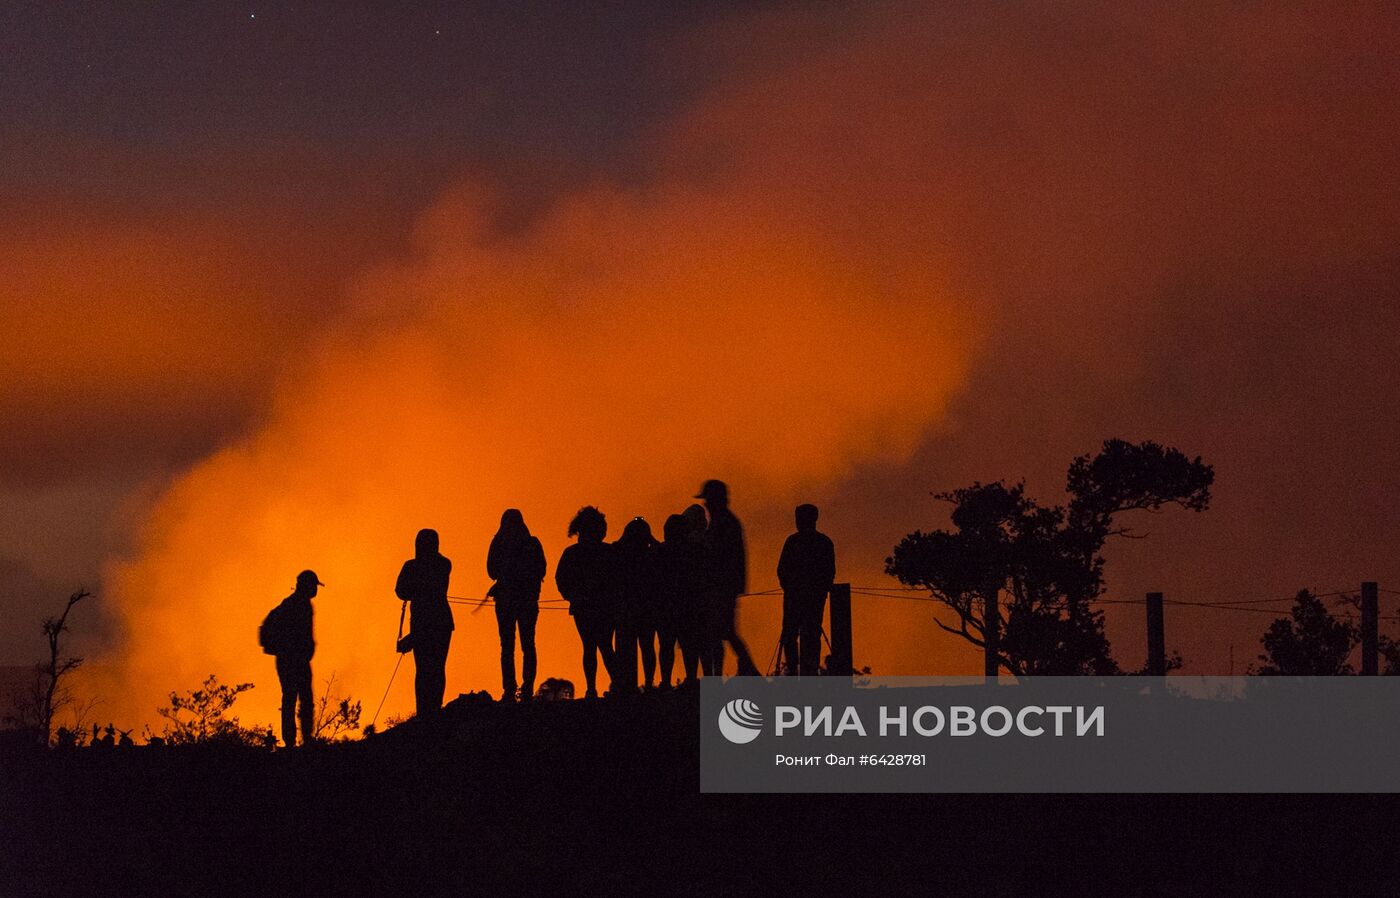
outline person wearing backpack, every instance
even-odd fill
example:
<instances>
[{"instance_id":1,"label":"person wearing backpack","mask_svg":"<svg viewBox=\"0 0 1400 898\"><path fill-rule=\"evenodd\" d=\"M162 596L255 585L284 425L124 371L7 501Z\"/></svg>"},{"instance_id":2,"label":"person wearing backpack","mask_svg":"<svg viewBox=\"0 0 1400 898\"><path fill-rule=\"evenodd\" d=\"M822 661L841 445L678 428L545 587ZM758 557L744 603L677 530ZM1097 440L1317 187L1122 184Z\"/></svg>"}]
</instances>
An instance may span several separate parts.
<instances>
[{"instance_id":1,"label":"person wearing backpack","mask_svg":"<svg viewBox=\"0 0 1400 898\"><path fill-rule=\"evenodd\" d=\"M265 652L274 656L282 697L281 713L283 741L288 748L296 746L296 726L299 718L303 745L314 742L314 698L312 684L311 661L314 651L312 599L324 585L313 571L305 570L298 574L293 592L269 612L260 629L260 641Z\"/></svg>"}]
</instances>

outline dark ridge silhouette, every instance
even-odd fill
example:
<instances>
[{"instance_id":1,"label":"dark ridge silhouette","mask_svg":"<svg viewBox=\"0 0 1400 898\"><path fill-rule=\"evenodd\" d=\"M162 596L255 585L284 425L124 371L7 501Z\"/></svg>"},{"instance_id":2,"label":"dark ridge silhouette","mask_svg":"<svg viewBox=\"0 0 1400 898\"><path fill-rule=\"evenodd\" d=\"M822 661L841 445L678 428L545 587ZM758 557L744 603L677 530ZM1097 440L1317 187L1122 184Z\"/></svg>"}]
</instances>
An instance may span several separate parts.
<instances>
[{"instance_id":1,"label":"dark ridge silhouette","mask_svg":"<svg viewBox=\"0 0 1400 898\"><path fill-rule=\"evenodd\" d=\"M324 584L312 570L304 570L297 575L293 592L269 612L259 630L260 643L266 653L274 656L281 692L281 722L283 742L289 749L297 744L296 725L299 718L303 745L315 741L315 704L311 665L315 649L312 600Z\"/></svg>"},{"instance_id":2,"label":"dark ridge silhouette","mask_svg":"<svg viewBox=\"0 0 1400 898\"><path fill-rule=\"evenodd\" d=\"M410 614L410 631L406 638L415 660L415 691L417 716L424 721L436 717L441 708L445 689L445 666L454 627L453 617L447 599L452 562L439 552L439 538L436 530L424 528L418 532L415 542L415 557L405 562L397 579L395 594L408 605Z\"/></svg>"},{"instance_id":3,"label":"dark ridge silhouette","mask_svg":"<svg viewBox=\"0 0 1400 898\"><path fill-rule=\"evenodd\" d=\"M502 514L500 526L489 547L487 559L487 573L494 583L487 593L494 601L501 653L502 701L513 701L517 694L514 659L516 633L519 633L522 661L519 697L526 702L532 698L537 667L535 632L539 611L539 599L542 581L546 573L546 559L539 539L531 534L519 509L508 509Z\"/></svg>"},{"instance_id":4,"label":"dark ridge silhouette","mask_svg":"<svg viewBox=\"0 0 1400 898\"><path fill-rule=\"evenodd\" d=\"M1208 893L1255 894L1286 878L1291 891L1323 879L1316 893L1391 893L1396 867L1374 839L1357 835L1358 819L1383 834L1400 824L1400 809L1389 795L706 795L699 792L697 695L675 689L625 702L540 702L527 709L486 701L449 703L438 728L400 727L368 739L282 754L238 746L121 746L55 752L0 740L0 893L8 897L90 895L371 895L552 894L586 887L596 894L830 894L911 893L1194 895ZM968 822L988 819L1018 821L996 832L996 864L968 863L986 852L988 829ZM1369 878L1356 889L1343 885L1348 869Z\"/></svg>"},{"instance_id":5,"label":"dark ridge silhouette","mask_svg":"<svg viewBox=\"0 0 1400 898\"><path fill-rule=\"evenodd\" d=\"M783 592L783 614L780 641L784 658L783 667L786 673L812 677L818 673L822 655L821 650L822 618L827 597L835 580L836 571L834 546L830 538L816 529L819 513L816 505L802 504L795 509L796 532L786 539L777 568L777 576Z\"/></svg>"},{"instance_id":6,"label":"dark ridge silhouette","mask_svg":"<svg viewBox=\"0 0 1400 898\"><path fill-rule=\"evenodd\" d=\"M746 645L737 631L737 598L747 591L747 554L742 525L730 508L727 484L718 480L707 480L696 497L703 500L710 519L705 531L706 561L708 568L708 602L712 613L706 651L711 660L707 672L719 676L723 670L724 643L728 643L736 656L739 676L760 674Z\"/></svg>"},{"instance_id":7,"label":"dark ridge silhouette","mask_svg":"<svg viewBox=\"0 0 1400 898\"><path fill-rule=\"evenodd\" d=\"M606 517L594 506L586 506L579 511L569 525L568 536L577 536L577 542L564 550L556 569L556 584L560 593L567 601L582 643L582 659L586 685L585 698L597 698L597 663L600 654L611 679L616 680L612 643L617 601L613 546L604 542L607 531Z\"/></svg>"}]
</instances>

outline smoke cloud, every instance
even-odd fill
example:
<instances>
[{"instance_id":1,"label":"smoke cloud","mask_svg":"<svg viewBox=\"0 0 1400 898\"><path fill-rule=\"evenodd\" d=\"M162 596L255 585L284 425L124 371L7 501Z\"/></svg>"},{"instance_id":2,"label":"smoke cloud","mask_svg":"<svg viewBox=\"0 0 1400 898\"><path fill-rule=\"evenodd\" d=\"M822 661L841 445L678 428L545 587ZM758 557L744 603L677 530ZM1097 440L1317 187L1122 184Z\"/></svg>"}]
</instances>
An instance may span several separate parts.
<instances>
[{"instance_id":1,"label":"smoke cloud","mask_svg":"<svg viewBox=\"0 0 1400 898\"><path fill-rule=\"evenodd\" d=\"M154 509L139 558L116 568L111 579L126 626L122 693L148 706L162 684L194 683L210 670L230 678L268 681L266 665L253 648L257 622L302 567L313 567L329 585L318 600L319 671L335 671L352 692L368 692L387 671L397 612L392 583L419 527L436 527L455 566L454 593L477 597L485 592L484 554L502 509L519 506L557 559L568 519L579 506L595 502L612 515L614 533L634 514L647 514L657 527L710 475L729 479L740 507L794 499L800 487L841 477L854 463L907 458L963 377L971 334L954 296L915 258L892 279L774 202L759 208L733 188L666 187L637 192L600 188L571 196L523 233L493 235L481 193L468 187L443 199L422 221L415 261L368 276L355 292L355 316L290 363L267 424L253 438L213 455L180 480ZM486 686L496 678L490 616L459 609L459 646L448 669L453 683ZM566 617L547 614L541 628L543 674L574 675L576 638ZM265 689L253 710L269 717L278 696ZM774 549L754 547L765 568Z\"/></svg>"},{"instance_id":2,"label":"smoke cloud","mask_svg":"<svg viewBox=\"0 0 1400 898\"><path fill-rule=\"evenodd\" d=\"M154 507L134 557L112 567L109 580L126 632L106 686L134 714L148 714L164 690L191 685L210 672L269 685L250 694L251 716L273 719L271 664L255 653L255 624L306 566L330 584L318 600L318 678L334 672L366 699L387 679L398 607L391 584L419 526L439 528L459 596L485 592L484 551L503 507L517 506L557 560L567 520L580 504L599 503L616 533L634 513L660 523L708 476L727 479L750 529L752 585L765 588L793 501L822 500L848 577L871 579L900 533L940 523L926 490L1025 473L1034 492L1053 502L1068 459L1111 435L1168 440L1218 463L1218 507L1116 557L1122 589L1207 590L1240 583L1284 557L1264 587L1288 590L1351 568L1359 545L1339 526L1347 507L1368 509L1362 545L1377 548L1397 532L1376 510L1397 497L1393 485L1369 491L1336 467L1394 469L1394 423L1366 423L1400 388L1382 353L1400 321L1391 298L1397 265L1396 18L1380 5L1344 15L1267 7L1181 10L1086 7L932 9L899 5L770 14L704 30L678 54L733 53L732 76L648 143L648 173L639 187L602 183L571 191L523 225L510 218L511 195L469 178L420 217L410 257L362 275L350 292L349 311L283 364L265 425L192 468ZM948 640L934 644L926 608L859 610L857 651L882 674L947 670L966 660ZM496 686L494 621L460 608L448 691ZM577 676L576 637L562 612L543 613L540 675ZM745 606L749 632L775 637L773 607ZM1214 650L1219 640L1192 623L1168 638ZM405 711L412 691L400 683L389 711Z\"/></svg>"}]
</instances>

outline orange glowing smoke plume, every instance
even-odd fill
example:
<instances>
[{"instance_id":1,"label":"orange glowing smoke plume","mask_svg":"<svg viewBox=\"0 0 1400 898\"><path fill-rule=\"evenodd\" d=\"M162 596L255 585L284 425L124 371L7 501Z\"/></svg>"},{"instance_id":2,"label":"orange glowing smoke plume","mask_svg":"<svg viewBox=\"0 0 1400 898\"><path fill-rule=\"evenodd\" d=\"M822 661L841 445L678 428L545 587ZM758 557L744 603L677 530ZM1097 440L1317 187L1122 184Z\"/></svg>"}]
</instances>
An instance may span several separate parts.
<instances>
[{"instance_id":1,"label":"orange glowing smoke plume","mask_svg":"<svg viewBox=\"0 0 1400 898\"><path fill-rule=\"evenodd\" d=\"M264 685L247 698L246 720L272 720L278 701L270 660L259 654L254 632L263 613L289 590L296 571L311 566L329 584L317 600L317 679L334 671L350 691L367 699L381 689L393 664L392 644L399 608L391 587L419 527L436 527L454 564L453 594L483 596L485 551L503 508L518 507L545 545L552 569L563 547L566 521L581 504L596 503L610 515L613 537L631 515L646 514L656 529L709 476L728 479L739 510L793 497L799 487L838 476L858 461L905 457L963 377L968 334L934 272L906 263L896 278L778 208L757 209L732 193L679 189L634 195L601 188L563 203L524 234L493 238L472 190L450 195L425 217L416 261L363 280L356 313L284 376L270 420L253 436L210 457L172 487L151 514L138 556L112 569L109 588L125 626L125 643L101 687L118 712L147 719L165 691L194 684L209 673ZM459 607L447 693L500 686L494 620ZM539 624L541 675L578 676L577 639L567 615L546 611ZM750 533L754 582L764 582L782 533ZM386 707L386 714L409 710L408 677Z\"/></svg>"}]
</instances>

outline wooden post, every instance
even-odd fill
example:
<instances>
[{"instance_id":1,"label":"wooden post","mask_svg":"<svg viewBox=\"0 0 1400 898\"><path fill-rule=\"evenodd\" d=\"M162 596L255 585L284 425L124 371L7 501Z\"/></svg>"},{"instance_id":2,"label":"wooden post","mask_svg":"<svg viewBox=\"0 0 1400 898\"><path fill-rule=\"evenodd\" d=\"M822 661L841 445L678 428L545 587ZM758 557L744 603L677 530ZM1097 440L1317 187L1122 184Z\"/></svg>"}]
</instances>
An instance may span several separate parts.
<instances>
[{"instance_id":1,"label":"wooden post","mask_svg":"<svg viewBox=\"0 0 1400 898\"><path fill-rule=\"evenodd\" d=\"M1361 583L1360 635L1362 656L1361 661L1361 674L1367 676L1375 676L1379 674L1378 656L1379 652L1378 633L1378 584L1374 580Z\"/></svg>"},{"instance_id":2,"label":"wooden post","mask_svg":"<svg viewBox=\"0 0 1400 898\"><path fill-rule=\"evenodd\" d=\"M1147 659L1146 672L1149 677L1165 677L1167 672L1164 632L1164 607L1163 594L1159 592L1148 592L1146 596L1147 650Z\"/></svg>"},{"instance_id":3,"label":"wooden post","mask_svg":"<svg viewBox=\"0 0 1400 898\"><path fill-rule=\"evenodd\" d=\"M988 591L985 597L984 630L984 677L990 682L995 682L999 674L999 640L1001 626L999 608L999 588L993 588Z\"/></svg>"},{"instance_id":4,"label":"wooden post","mask_svg":"<svg viewBox=\"0 0 1400 898\"><path fill-rule=\"evenodd\" d=\"M853 657L851 611L851 587L849 583L835 583L829 593L829 612L831 655L828 674L848 677L853 675Z\"/></svg>"}]
</instances>

